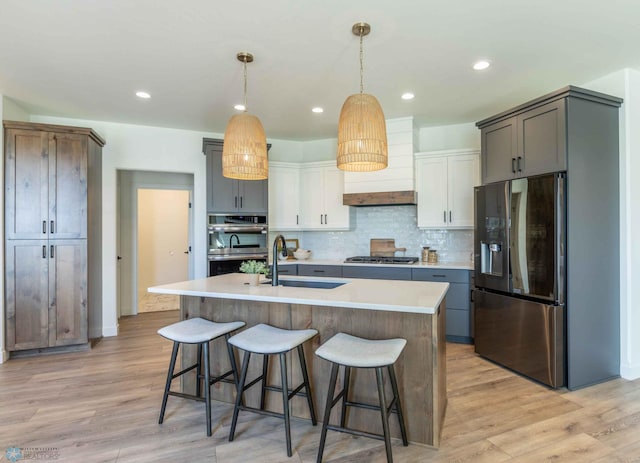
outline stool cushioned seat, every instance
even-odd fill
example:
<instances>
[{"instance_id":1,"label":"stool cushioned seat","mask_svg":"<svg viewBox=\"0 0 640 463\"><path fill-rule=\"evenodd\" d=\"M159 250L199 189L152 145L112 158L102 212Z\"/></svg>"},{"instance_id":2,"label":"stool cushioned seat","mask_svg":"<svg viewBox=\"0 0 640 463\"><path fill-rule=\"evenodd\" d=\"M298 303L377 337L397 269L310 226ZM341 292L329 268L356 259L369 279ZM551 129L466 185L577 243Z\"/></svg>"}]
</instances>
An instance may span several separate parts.
<instances>
[{"instance_id":1,"label":"stool cushioned seat","mask_svg":"<svg viewBox=\"0 0 640 463\"><path fill-rule=\"evenodd\" d=\"M401 338L380 340L370 340L357 337L342 333L338 333L321 346L316 351L316 355L331 362L351 367L360 368L372 368L385 366L394 364L403 350L406 344L406 340Z\"/></svg>"},{"instance_id":2,"label":"stool cushioned seat","mask_svg":"<svg viewBox=\"0 0 640 463\"><path fill-rule=\"evenodd\" d=\"M219 323L210 321L200 318L192 318L169 325L158 330L158 334L170 340L182 343L196 344L208 341L235 330L245 325L245 323L240 321L225 323Z\"/></svg>"},{"instance_id":3,"label":"stool cushioned seat","mask_svg":"<svg viewBox=\"0 0 640 463\"><path fill-rule=\"evenodd\" d=\"M287 352L300 345L313 337L318 333L316 329L296 330L288 330L279 328L264 324L258 324L230 338L228 342L236 347L246 351L262 354L274 354Z\"/></svg>"}]
</instances>

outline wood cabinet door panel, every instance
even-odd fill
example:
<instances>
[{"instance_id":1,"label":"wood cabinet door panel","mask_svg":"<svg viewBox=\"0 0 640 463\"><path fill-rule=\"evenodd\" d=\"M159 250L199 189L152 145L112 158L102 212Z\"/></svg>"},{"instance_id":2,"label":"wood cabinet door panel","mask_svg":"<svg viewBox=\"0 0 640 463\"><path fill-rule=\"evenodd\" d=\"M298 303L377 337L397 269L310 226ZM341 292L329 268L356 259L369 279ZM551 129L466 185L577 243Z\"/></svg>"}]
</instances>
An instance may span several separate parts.
<instances>
[{"instance_id":1,"label":"wood cabinet door panel","mask_svg":"<svg viewBox=\"0 0 640 463\"><path fill-rule=\"evenodd\" d=\"M239 212L248 213L264 214L267 212L268 198L268 180L244 180L242 181L238 181L238 189L239 201L238 208Z\"/></svg>"},{"instance_id":2,"label":"wood cabinet door panel","mask_svg":"<svg viewBox=\"0 0 640 463\"><path fill-rule=\"evenodd\" d=\"M7 347L8 351L48 347L49 343L48 330L48 257L47 240L7 240L6 245L6 321Z\"/></svg>"},{"instance_id":3,"label":"wood cabinet door panel","mask_svg":"<svg viewBox=\"0 0 640 463\"><path fill-rule=\"evenodd\" d=\"M300 173L300 222L301 228L312 229L319 229L323 227L324 219L324 208L323 199L324 195L323 188L323 172L322 168L303 168Z\"/></svg>"},{"instance_id":4,"label":"wood cabinet door panel","mask_svg":"<svg viewBox=\"0 0 640 463\"><path fill-rule=\"evenodd\" d=\"M275 166L271 165L269 169L269 195L268 199L269 205L269 228L275 230L298 230L300 227L300 218L299 214L300 208L300 169L296 166Z\"/></svg>"},{"instance_id":5,"label":"wood cabinet door panel","mask_svg":"<svg viewBox=\"0 0 640 463\"><path fill-rule=\"evenodd\" d=\"M6 136L5 145L5 207L6 239L41 239L46 237L48 232L48 221L48 136L46 132L27 130L10 129L5 132Z\"/></svg>"},{"instance_id":6,"label":"wood cabinet door panel","mask_svg":"<svg viewBox=\"0 0 640 463\"><path fill-rule=\"evenodd\" d=\"M47 225L51 239L87 238L87 137L82 135L56 133L49 136L49 219Z\"/></svg>"},{"instance_id":7,"label":"wood cabinet door panel","mask_svg":"<svg viewBox=\"0 0 640 463\"><path fill-rule=\"evenodd\" d=\"M419 228L439 228L446 227L448 222L447 189L447 157L430 157L417 160L416 164L417 184L419 185L418 192L417 219L417 224Z\"/></svg>"},{"instance_id":8,"label":"wood cabinet door panel","mask_svg":"<svg viewBox=\"0 0 640 463\"><path fill-rule=\"evenodd\" d=\"M517 118L513 117L483 128L481 131L482 171L482 183L484 184L504 180L508 180L514 177L516 168L517 148Z\"/></svg>"},{"instance_id":9,"label":"wood cabinet door panel","mask_svg":"<svg viewBox=\"0 0 640 463\"><path fill-rule=\"evenodd\" d=\"M50 241L49 252L49 346L59 346L83 343L88 342L87 333L88 324L87 313L87 273L86 264L87 244L86 240L57 240Z\"/></svg>"},{"instance_id":10,"label":"wood cabinet door panel","mask_svg":"<svg viewBox=\"0 0 640 463\"><path fill-rule=\"evenodd\" d=\"M448 181L447 196L448 212L447 217L449 227L460 228L473 228L474 224L474 187L478 182L479 160L477 155L462 155L448 157L447 177Z\"/></svg>"},{"instance_id":11,"label":"wood cabinet door panel","mask_svg":"<svg viewBox=\"0 0 640 463\"><path fill-rule=\"evenodd\" d=\"M529 176L566 170L566 136L565 99L549 103L526 112L518 116L518 151L521 158L518 176Z\"/></svg>"}]
</instances>

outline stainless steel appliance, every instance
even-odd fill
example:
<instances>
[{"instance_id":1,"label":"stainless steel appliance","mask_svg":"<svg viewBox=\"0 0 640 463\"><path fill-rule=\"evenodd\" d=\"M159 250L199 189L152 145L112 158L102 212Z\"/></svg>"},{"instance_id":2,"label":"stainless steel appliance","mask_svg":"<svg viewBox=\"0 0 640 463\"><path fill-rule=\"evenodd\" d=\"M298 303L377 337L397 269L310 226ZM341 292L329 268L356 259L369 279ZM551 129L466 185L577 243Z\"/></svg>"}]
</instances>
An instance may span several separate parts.
<instances>
[{"instance_id":1,"label":"stainless steel appliance","mask_svg":"<svg viewBox=\"0 0 640 463\"><path fill-rule=\"evenodd\" d=\"M474 327L475 351L485 357L552 387L560 387L566 384L565 310L565 173L556 173L496 183L475 188L476 223L474 252L475 256Z\"/></svg>"},{"instance_id":2,"label":"stainless steel appliance","mask_svg":"<svg viewBox=\"0 0 640 463\"><path fill-rule=\"evenodd\" d=\"M353 256L345 259L344 263L367 263L390 264L412 264L418 262L419 258L417 257L374 256Z\"/></svg>"},{"instance_id":3,"label":"stainless steel appliance","mask_svg":"<svg viewBox=\"0 0 640 463\"><path fill-rule=\"evenodd\" d=\"M222 274L238 272L242 261L247 260L267 261L268 256L267 241L267 218L263 215L227 215L209 214L208 219L207 231L208 243L208 276L214 276Z\"/></svg>"}]
</instances>

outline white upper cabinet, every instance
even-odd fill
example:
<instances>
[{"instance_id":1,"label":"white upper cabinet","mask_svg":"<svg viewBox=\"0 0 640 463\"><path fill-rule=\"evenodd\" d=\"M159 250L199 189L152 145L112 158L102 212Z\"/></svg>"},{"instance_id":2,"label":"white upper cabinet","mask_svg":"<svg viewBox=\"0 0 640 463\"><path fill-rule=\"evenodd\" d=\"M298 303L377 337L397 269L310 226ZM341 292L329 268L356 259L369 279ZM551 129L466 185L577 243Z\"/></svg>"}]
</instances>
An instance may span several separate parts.
<instances>
[{"instance_id":1,"label":"white upper cabinet","mask_svg":"<svg viewBox=\"0 0 640 463\"><path fill-rule=\"evenodd\" d=\"M296 163L276 162L269 162L269 228L276 230L300 230L300 164Z\"/></svg>"},{"instance_id":2,"label":"white upper cabinet","mask_svg":"<svg viewBox=\"0 0 640 463\"><path fill-rule=\"evenodd\" d=\"M344 180L343 172L336 168L335 162L317 162L301 164L300 175L300 227L305 230L346 230L350 228L350 213L349 206L343 206Z\"/></svg>"},{"instance_id":3,"label":"white upper cabinet","mask_svg":"<svg viewBox=\"0 0 640 463\"><path fill-rule=\"evenodd\" d=\"M474 200L473 187L480 184L480 152L473 150L449 150L416 154L416 187L418 196L417 217L417 224L419 228L474 228Z\"/></svg>"}]
</instances>

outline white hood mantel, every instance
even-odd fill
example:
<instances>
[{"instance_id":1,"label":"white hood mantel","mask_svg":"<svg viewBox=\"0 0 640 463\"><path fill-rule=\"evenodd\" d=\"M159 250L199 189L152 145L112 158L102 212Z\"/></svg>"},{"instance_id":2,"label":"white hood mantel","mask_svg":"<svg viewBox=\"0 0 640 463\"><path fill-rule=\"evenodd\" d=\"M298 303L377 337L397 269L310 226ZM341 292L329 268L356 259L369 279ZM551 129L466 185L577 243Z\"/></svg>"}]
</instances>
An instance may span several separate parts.
<instances>
[{"instance_id":1,"label":"white hood mantel","mask_svg":"<svg viewBox=\"0 0 640 463\"><path fill-rule=\"evenodd\" d=\"M344 187L343 204L351 206L368 206L416 204L415 180L414 175L414 146L418 146L418 132L413 125L413 117L386 119L388 150L388 168L379 171L369 172L344 172Z\"/></svg>"}]
</instances>

